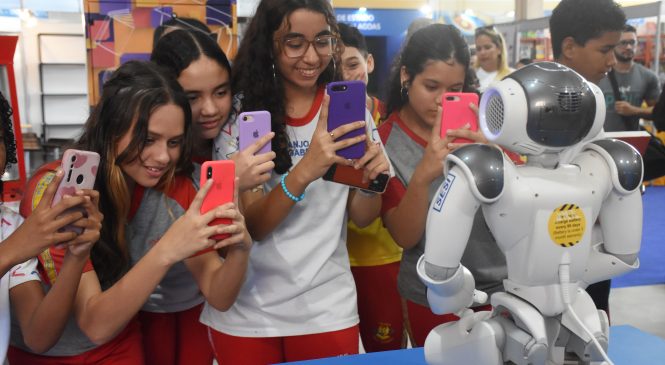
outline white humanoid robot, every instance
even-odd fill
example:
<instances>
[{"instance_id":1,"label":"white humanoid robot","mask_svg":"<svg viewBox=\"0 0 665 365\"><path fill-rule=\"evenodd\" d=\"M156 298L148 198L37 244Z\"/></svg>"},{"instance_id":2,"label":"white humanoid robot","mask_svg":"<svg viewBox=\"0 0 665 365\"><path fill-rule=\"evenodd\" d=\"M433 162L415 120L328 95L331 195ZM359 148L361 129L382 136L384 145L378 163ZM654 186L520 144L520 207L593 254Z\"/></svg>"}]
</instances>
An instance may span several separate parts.
<instances>
[{"instance_id":1,"label":"white humanoid robot","mask_svg":"<svg viewBox=\"0 0 665 365\"><path fill-rule=\"evenodd\" d=\"M643 170L641 157L635 148L619 140L601 139L605 107L601 90L567 67L554 63L541 61L515 72L484 93L480 106L480 127L491 142L528 157L526 164L515 166L497 147L470 143L447 156L444 171L447 177L432 202L427 220L425 253L418 262L418 274L427 287L428 300L433 313L459 313L460 321L437 326L424 343L427 364L471 365L518 364L563 364L565 353L575 353L583 364L611 363L605 352L609 341L608 315L597 309L584 289L587 285L616 276L638 267L642 224L642 200L640 192ZM474 276L460 263L478 207L482 209L485 219L499 246L506 256L508 277L504 282L505 291L491 296L493 311L474 313L467 309L474 301L483 302L488 296L475 290Z\"/></svg>"}]
</instances>

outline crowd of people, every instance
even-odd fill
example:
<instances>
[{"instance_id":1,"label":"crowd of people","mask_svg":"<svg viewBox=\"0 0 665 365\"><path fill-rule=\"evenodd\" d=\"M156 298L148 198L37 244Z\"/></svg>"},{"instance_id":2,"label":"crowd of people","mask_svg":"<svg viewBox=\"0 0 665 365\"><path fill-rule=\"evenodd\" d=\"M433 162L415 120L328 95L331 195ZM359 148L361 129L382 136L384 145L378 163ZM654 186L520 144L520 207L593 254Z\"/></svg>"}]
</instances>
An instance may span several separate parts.
<instances>
[{"instance_id":1,"label":"crowd of people","mask_svg":"<svg viewBox=\"0 0 665 365\"><path fill-rule=\"evenodd\" d=\"M81 190L53 205L54 191L63 176L59 160L44 165L29 180L19 214L1 205L0 274L0 356L13 364L212 364L267 364L359 353L359 336L366 351L382 351L422 345L429 331L439 324L459 319L453 314L435 315L429 310L425 287L416 274L416 262L424 251L424 236L428 207L444 177L442 161L459 146L456 137L487 144L485 137L467 126L441 134L441 96L447 92L481 92L510 73L505 40L492 26L476 29L474 62L464 36L453 26L427 22L413 27L394 61L385 95L365 95L366 119L329 129L328 82L357 79L367 84L375 62L359 29L338 22L328 0L262 0L249 24L232 64L205 25L192 19L175 18L156 29L151 62L130 61L120 66L108 79L75 147L102 155L94 190ZM654 75L633 61L636 38L620 7L611 0L562 0L550 19L554 58L604 89L608 111L607 129L637 129L637 119L649 116L661 90ZM468 248L461 262L475 275L477 288L490 294L502 290L507 265L479 210L475 218ZM202 214L201 204L213 183L200 184L200 166L206 160L233 160L236 168L234 201ZM384 174L392 176L383 194L323 180L323 175L335 164L362 170L365 180ZM271 113L271 131L243 150L238 147L240 112L260 110ZM2 96L0 170L17 161L9 105ZM589 288L598 307L607 311L608 282ZM357 143L366 145L360 159L343 158L335 152ZM81 228L80 234L60 229L71 224ZM618 89L605 77L613 68ZM230 223L208 225L216 218L227 218ZM339 138L355 130L364 131L353 138ZM268 142L273 146L269 152L259 152ZM490 305L480 305L473 310L492 310ZM210 238L223 233L221 241Z\"/></svg>"}]
</instances>

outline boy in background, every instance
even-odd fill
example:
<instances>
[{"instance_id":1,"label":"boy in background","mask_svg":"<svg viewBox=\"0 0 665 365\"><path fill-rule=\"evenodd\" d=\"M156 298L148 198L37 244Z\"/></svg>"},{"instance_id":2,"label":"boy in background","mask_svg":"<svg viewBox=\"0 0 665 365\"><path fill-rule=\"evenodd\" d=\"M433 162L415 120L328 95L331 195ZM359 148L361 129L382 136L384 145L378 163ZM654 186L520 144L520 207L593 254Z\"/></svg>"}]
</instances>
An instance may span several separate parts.
<instances>
[{"instance_id":1,"label":"boy in background","mask_svg":"<svg viewBox=\"0 0 665 365\"><path fill-rule=\"evenodd\" d=\"M361 337L363 346L366 352L371 352L393 350L405 347L406 338L403 334L404 330L400 296L397 290L397 280L402 250L393 240L379 217L374 222L364 229L359 228L349 221L348 226L347 244L353 276L356 284ZM339 27L341 40L345 46L342 55L342 74L344 80L360 80L367 84L374 67L373 57L368 51L364 37L357 28L341 23ZM383 105L378 98L366 95L366 105L377 127L380 123Z\"/></svg>"},{"instance_id":2,"label":"boy in background","mask_svg":"<svg viewBox=\"0 0 665 365\"><path fill-rule=\"evenodd\" d=\"M626 19L624 12L618 4L611 0L562 0L553 11L550 20L550 28L553 53L555 61L573 69L589 81L597 84L603 79L616 63L614 51L619 42ZM590 285L586 290L592 298L597 308L606 311L609 315L609 307L608 303L611 282L608 280Z\"/></svg>"}]
</instances>

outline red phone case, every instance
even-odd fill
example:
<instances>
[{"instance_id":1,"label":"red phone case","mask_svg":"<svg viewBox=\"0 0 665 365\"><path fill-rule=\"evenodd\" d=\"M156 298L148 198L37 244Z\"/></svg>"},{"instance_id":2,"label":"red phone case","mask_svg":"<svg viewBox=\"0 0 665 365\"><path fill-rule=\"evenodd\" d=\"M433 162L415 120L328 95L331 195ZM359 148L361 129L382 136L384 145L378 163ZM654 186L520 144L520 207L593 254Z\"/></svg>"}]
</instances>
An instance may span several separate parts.
<instances>
[{"instance_id":1,"label":"red phone case","mask_svg":"<svg viewBox=\"0 0 665 365\"><path fill-rule=\"evenodd\" d=\"M385 192L390 176L386 174L381 173L373 180L363 183L362 179L363 177L363 169L357 170L351 166L337 164L333 164L324 175L323 180L330 181L379 193Z\"/></svg>"},{"instance_id":2,"label":"red phone case","mask_svg":"<svg viewBox=\"0 0 665 365\"><path fill-rule=\"evenodd\" d=\"M217 161L208 161L204 162L201 168L200 183L202 187L210 177L213 179L213 185L208 192L201 206L200 213L203 214L224 204L233 201L235 174L235 163L231 160L221 160ZM217 218L210 222L208 225L231 224L231 220L226 218ZM215 240L221 240L230 236L229 234L212 235L211 238Z\"/></svg>"},{"instance_id":3,"label":"red phone case","mask_svg":"<svg viewBox=\"0 0 665 365\"><path fill-rule=\"evenodd\" d=\"M265 135L271 132L271 114L267 111L254 111L250 112L244 112L240 114L238 118L239 132L239 150L242 151L259 139ZM268 141L256 154L261 154L270 152L272 149L271 141Z\"/></svg>"},{"instance_id":4,"label":"red phone case","mask_svg":"<svg viewBox=\"0 0 665 365\"><path fill-rule=\"evenodd\" d=\"M94 152L71 149L67 149L63 154L61 162L61 168L63 169L64 175L57 189L52 201L52 207L62 200L63 195L68 195L73 196L77 190L89 189L93 189L100 160L100 155ZM80 235L83 231L82 228L69 225L62 228L63 231L73 231ZM85 215L85 211L80 207L69 208L68 211L82 211Z\"/></svg>"},{"instance_id":5,"label":"red phone case","mask_svg":"<svg viewBox=\"0 0 665 365\"><path fill-rule=\"evenodd\" d=\"M440 134L441 138L445 138L447 131L461 128L468 123L471 131L478 131L478 117L468 105L472 103L478 106L478 95L475 93L468 93L456 92L454 93L444 93L442 97L442 107L443 111L441 121L441 130ZM473 143L474 141L463 138L458 138L453 141L455 143Z\"/></svg>"}]
</instances>

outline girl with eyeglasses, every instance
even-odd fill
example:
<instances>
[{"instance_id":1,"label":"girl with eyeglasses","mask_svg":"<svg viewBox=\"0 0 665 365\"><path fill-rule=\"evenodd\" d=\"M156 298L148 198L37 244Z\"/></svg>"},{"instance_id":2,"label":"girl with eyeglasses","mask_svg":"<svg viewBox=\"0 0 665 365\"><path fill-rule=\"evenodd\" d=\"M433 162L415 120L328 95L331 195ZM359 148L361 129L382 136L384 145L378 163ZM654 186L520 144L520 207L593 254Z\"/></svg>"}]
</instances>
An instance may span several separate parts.
<instances>
[{"instance_id":1,"label":"girl with eyeglasses","mask_svg":"<svg viewBox=\"0 0 665 365\"><path fill-rule=\"evenodd\" d=\"M476 63L473 65L480 84L479 92L484 92L494 80L499 81L515 70L508 66L507 55L507 50L503 36L492 26L486 27L478 28L475 33Z\"/></svg>"},{"instance_id":2,"label":"girl with eyeglasses","mask_svg":"<svg viewBox=\"0 0 665 365\"><path fill-rule=\"evenodd\" d=\"M346 248L346 222L348 217L361 227L370 224L378 215L381 201L378 195L352 190L348 186L322 180L323 175L333 163L350 165L362 171L369 180L391 169L375 134L371 116L367 111L365 121L359 121L327 131L328 97L324 92L326 83L339 78L340 45L337 40L338 29L330 3L326 0L263 0L258 6L241 44L233 66L232 88L241 102L241 111L266 110L271 113L275 167L262 190L243 192L242 199L247 226L254 239L247 278L235 304L225 313L206 305L201 320L210 327L210 335L219 364L266 364L358 353L358 320L355 288ZM223 134L222 157L237 150L238 120L232 120ZM355 143L366 143L366 154L360 160L347 160L336 155L335 151ZM367 133L346 140L338 138L352 130L364 128Z\"/></svg>"}]
</instances>

